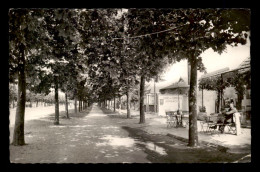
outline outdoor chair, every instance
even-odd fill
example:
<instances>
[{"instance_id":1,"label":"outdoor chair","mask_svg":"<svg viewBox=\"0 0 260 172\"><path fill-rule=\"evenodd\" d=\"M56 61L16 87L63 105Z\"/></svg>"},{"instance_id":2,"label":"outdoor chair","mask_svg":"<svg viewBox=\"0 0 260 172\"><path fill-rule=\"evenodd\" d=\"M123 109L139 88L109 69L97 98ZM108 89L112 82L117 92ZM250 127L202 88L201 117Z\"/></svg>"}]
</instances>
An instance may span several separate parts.
<instances>
[{"instance_id":1,"label":"outdoor chair","mask_svg":"<svg viewBox=\"0 0 260 172\"><path fill-rule=\"evenodd\" d=\"M240 127L241 129L241 117L240 113L236 112L238 113L234 113L233 116L233 122L228 122L230 123L224 125L227 127L228 133L239 135L241 132Z\"/></svg>"},{"instance_id":2,"label":"outdoor chair","mask_svg":"<svg viewBox=\"0 0 260 172\"><path fill-rule=\"evenodd\" d=\"M167 126L167 128L176 127L177 125L177 117L175 113L176 112L170 111L166 112L166 114L167 122L166 120Z\"/></svg>"},{"instance_id":3,"label":"outdoor chair","mask_svg":"<svg viewBox=\"0 0 260 172\"><path fill-rule=\"evenodd\" d=\"M236 127L234 122L226 124L225 124L228 130L228 133L235 134L236 134Z\"/></svg>"},{"instance_id":4,"label":"outdoor chair","mask_svg":"<svg viewBox=\"0 0 260 172\"><path fill-rule=\"evenodd\" d=\"M188 127L189 125L189 115L187 114L182 114L182 126L184 127Z\"/></svg>"},{"instance_id":5,"label":"outdoor chair","mask_svg":"<svg viewBox=\"0 0 260 172\"><path fill-rule=\"evenodd\" d=\"M202 119L198 121L201 121L199 122L201 126L201 131L203 132L207 132L208 130L208 125L209 117L208 116L204 116L200 118Z\"/></svg>"},{"instance_id":6,"label":"outdoor chair","mask_svg":"<svg viewBox=\"0 0 260 172\"><path fill-rule=\"evenodd\" d=\"M215 134L219 134L218 128L222 125L224 124L222 123L218 123L220 117L218 116L213 115L211 116L207 116L204 118L206 119L201 122L202 131L206 132L205 133L213 134L217 133Z\"/></svg>"}]
</instances>

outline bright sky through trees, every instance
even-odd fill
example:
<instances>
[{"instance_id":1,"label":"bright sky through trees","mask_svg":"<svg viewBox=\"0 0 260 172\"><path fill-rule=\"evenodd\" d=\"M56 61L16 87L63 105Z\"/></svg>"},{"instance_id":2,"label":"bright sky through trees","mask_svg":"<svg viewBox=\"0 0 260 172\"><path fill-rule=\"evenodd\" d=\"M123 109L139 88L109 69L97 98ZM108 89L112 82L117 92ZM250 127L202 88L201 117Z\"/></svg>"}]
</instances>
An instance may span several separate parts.
<instances>
[{"instance_id":1,"label":"bright sky through trees","mask_svg":"<svg viewBox=\"0 0 260 172\"><path fill-rule=\"evenodd\" d=\"M246 45L239 45L236 47L227 46L227 50L220 55L216 52L215 52L211 49L210 49L206 51L202 54L202 59L208 73L227 67L231 70L236 68L248 57L250 57L250 40L248 39ZM163 81L157 84L158 87L163 87L171 84L178 81L181 76L186 82L187 80L187 60L183 61L173 64L169 67L168 67L162 77L165 81ZM198 79L205 73L198 72ZM154 84L150 84L151 86Z\"/></svg>"}]
</instances>

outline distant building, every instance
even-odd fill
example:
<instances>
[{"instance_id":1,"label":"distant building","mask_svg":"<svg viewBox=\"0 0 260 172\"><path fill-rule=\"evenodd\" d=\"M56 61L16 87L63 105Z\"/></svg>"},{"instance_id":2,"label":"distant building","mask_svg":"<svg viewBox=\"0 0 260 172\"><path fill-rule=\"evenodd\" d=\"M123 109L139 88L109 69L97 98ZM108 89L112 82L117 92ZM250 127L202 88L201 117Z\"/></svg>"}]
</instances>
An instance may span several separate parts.
<instances>
[{"instance_id":1,"label":"distant building","mask_svg":"<svg viewBox=\"0 0 260 172\"><path fill-rule=\"evenodd\" d=\"M187 113L188 111L188 97L189 85L184 81L180 82L177 82L170 85L159 90L160 92L158 95L158 115L163 116L164 116L167 114L164 112L169 111L177 111L178 109L182 111Z\"/></svg>"}]
</instances>

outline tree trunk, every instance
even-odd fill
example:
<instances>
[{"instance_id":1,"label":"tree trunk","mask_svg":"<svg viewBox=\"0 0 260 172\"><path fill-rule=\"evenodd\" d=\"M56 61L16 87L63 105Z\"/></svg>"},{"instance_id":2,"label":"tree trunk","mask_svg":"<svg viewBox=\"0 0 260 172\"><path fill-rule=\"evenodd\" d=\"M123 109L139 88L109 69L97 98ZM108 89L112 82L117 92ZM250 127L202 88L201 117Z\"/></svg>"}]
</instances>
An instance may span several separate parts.
<instances>
[{"instance_id":1,"label":"tree trunk","mask_svg":"<svg viewBox=\"0 0 260 172\"><path fill-rule=\"evenodd\" d=\"M193 56L190 63L191 65L190 83L189 98L189 141L188 146L189 146L193 147L198 146L198 142L197 123L197 64L196 57Z\"/></svg>"},{"instance_id":2,"label":"tree trunk","mask_svg":"<svg viewBox=\"0 0 260 172\"><path fill-rule=\"evenodd\" d=\"M13 99L12 103L13 101L13 108L15 108L15 101Z\"/></svg>"},{"instance_id":3,"label":"tree trunk","mask_svg":"<svg viewBox=\"0 0 260 172\"><path fill-rule=\"evenodd\" d=\"M79 97L79 102L78 111L81 112L81 101Z\"/></svg>"},{"instance_id":4,"label":"tree trunk","mask_svg":"<svg viewBox=\"0 0 260 172\"><path fill-rule=\"evenodd\" d=\"M114 94L114 113L116 110L116 96Z\"/></svg>"},{"instance_id":5,"label":"tree trunk","mask_svg":"<svg viewBox=\"0 0 260 172\"><path fill-rule=\"evenodd\" d=\"M203 100L204 96L203 95L203 87L202 90L202 109L204 105Z\"/></svg>"},{"instance_id":6,"label":"tree trunk","mask_svg":"<svg viewBox=\"0 0 260 172\"><path fill-rule=\"evenodd\" d=\"M146 112L149 112L149 94L146 94Z\"/></svg>"},{"instance_id":7,"label":"tree trunk","mask_svg":"<svg viewBox=\"0 0 260 172\"><path fill-rule=\"evenodd\" d=\"M137 109L140 110L140 86L139 84L138 94L139 100L138 98L137 105Z\"/></svg>"},{"instance_id":8,"label":"tree trunk","mask_svg":"<svg viewBox=\"0 0 260 172\"><path fill-rule=\"evenodd\" d=\"M79 112L83 111L81 109L81 100L79 98Z\"/></svg>"},{"instance_id":9,"label":"tree trunk","mask_svg":"<svg viewBox=\"0 0 260 172\"><path fill-rule=\"evenodd\" d=\"M67 95L67 91L65 91L65 105L66 117L69 118L68 107Z\"/></svg>"},{"instance_id":10,"label":"tree trunk","mask_svg":"<svg viewBox=\"0 0 260 172\"><path fill-rule=\"evenodd\" d=\"M56 76L54 76L55 88L55 118L54 123L55 125L59 125L59 104L58 89L58 77Z\"/></svg>"},{"instance_id":11,"label":"tree trunk","mask_svg":"<svg viewBox=\"0 0 260 172\"><path fill-rule=\"evenodd\" d=\"M74 99L74 111L76 115L77 113L77 96L75 94Z\"/></svg>"},{"instance_id":12,"label":"tree trunk","mask_svg":"<svg viewBox=\"0 0 260 172\"><path fill-rule=\"evenodd\" d=\"M154 113L156 113L156 108L157 110L156 105L157 107L156 100L156 89L155 80L154 82Z\"/></svg>"},{"instance_id":13,"label":"tree trunk","mask_svg":"<svg viewBox=\"0 0 260 172\"><path fill-rule=\"evenodd\" d=\"M38 107L38 100L36 100L36 107Z\"/></svg>"},{"instance_id":14,"label":"tree trunk","mask_svg":"<svg viewBox=\"0 0 260 172\"><path fill-rule=\"evenodd\" d=\"M129 91L128 89L126 94L127 98L127 118L130 118L131 117L130 108L130 98Z\"/></svg>"},{"instance_id":15,"label":"tree trunk","mask_svg":"<svg viewBox=\"0 0 260 172\"><path fill-rule=\"evenodd\" d=\"M119 110L120 115L121 113L122 104L121 100L121 96L119 96L119 108L118 106Z\"/></svg>"},{"instance_id":16,"label":"tree trunk","mask_svg":"<svg viewBox=\"0 0 260 172\"><path fill-rule=\"evenodd\" d=\"M217 92L217 113L221 112L220 111L220 95L221 93L219 89Z\"/></svg>"},{"instance_id":17,"label":"tree trunk","mask_svg":"<svg viewBox=\"0 0 260 172\"><path fill-rule=\"evenodd\" d=\"M24 134L24 117L25 111L26 93L26 85L25 66L25 62L24 49L21 49L21 56L19 57L18 70L18 90L16 114L14 129L13 136L13 140L12 144L16 146L19 145L25 145Z\"/></svg>"},{"instance_id":18,"label":"tree trunk","mask_svg":"<svg viewBox=\"0 0 260 172\"><path fill-rule=\"evenodd\" d=\"M242 102L244 95L243 97L243 93L237 93L237 99L238 97L236 107L238 110L242 110Z\"/></svg>"},{"instance_id":19,"label":"tree trunk","mask_svg":"<svg viewBox=\"0 0 260 172\"><path fill-rule=\"evenodd\" d=\"M145 81L145 77L143 76L141 76L140 89L140 122L138 123L142 124L140 123L145 123L145 119L144 106L144 93Z\"/></svg>"},{"instance_id":20,"label":"tree trunk","mask_svg":"<svg viewBox=\"0 0 260 172\"><path fill-rule=\"evenodd\" d=\"M83 100L81 100L81 111L83 111Z\"/></svg>"}]
</instances>

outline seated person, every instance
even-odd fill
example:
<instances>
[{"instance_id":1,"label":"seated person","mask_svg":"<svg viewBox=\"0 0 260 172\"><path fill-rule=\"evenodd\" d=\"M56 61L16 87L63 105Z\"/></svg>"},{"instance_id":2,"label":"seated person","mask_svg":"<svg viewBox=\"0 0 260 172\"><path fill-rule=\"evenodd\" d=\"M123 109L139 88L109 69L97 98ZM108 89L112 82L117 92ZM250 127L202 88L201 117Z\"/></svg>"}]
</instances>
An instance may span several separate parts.
<instances>
[{"instance_id":1,"label":"seated person","mask_svg":"<svg viewBox=\"0 0 260 172\"><path fill-rule=\"evenodd\" d=\"M224 132L225 124L227 124L227 122L230 118L232 123L233 121L233 114L237 112L236 108L234 106L234 102L231 98L231 100L227 102L225 107L221 108L221 113L218 114L217 117L218 118L217 121L218 124L224 124L219 126L219 130L223 133ZM211 128L216 129L217 127L217 125L210 127Z\"/></svg>"},{"instance_id":2,"label":"seated person","mask_svg":"<svg viewBox=\"0 0 260 172\"><path fill-rule=\"evenodd\" d=\"M229 123L227 122L230 118L231 119L231 123L233 123L233 114L237 112L237 110L234 106L234 102L232 98L229 103L229 109L222 112L223 113L225 118L223 122L223 125L219 127L219 129L221 132L222 133L224 132L225 124Z\"/></svg>"}]
</instances>

